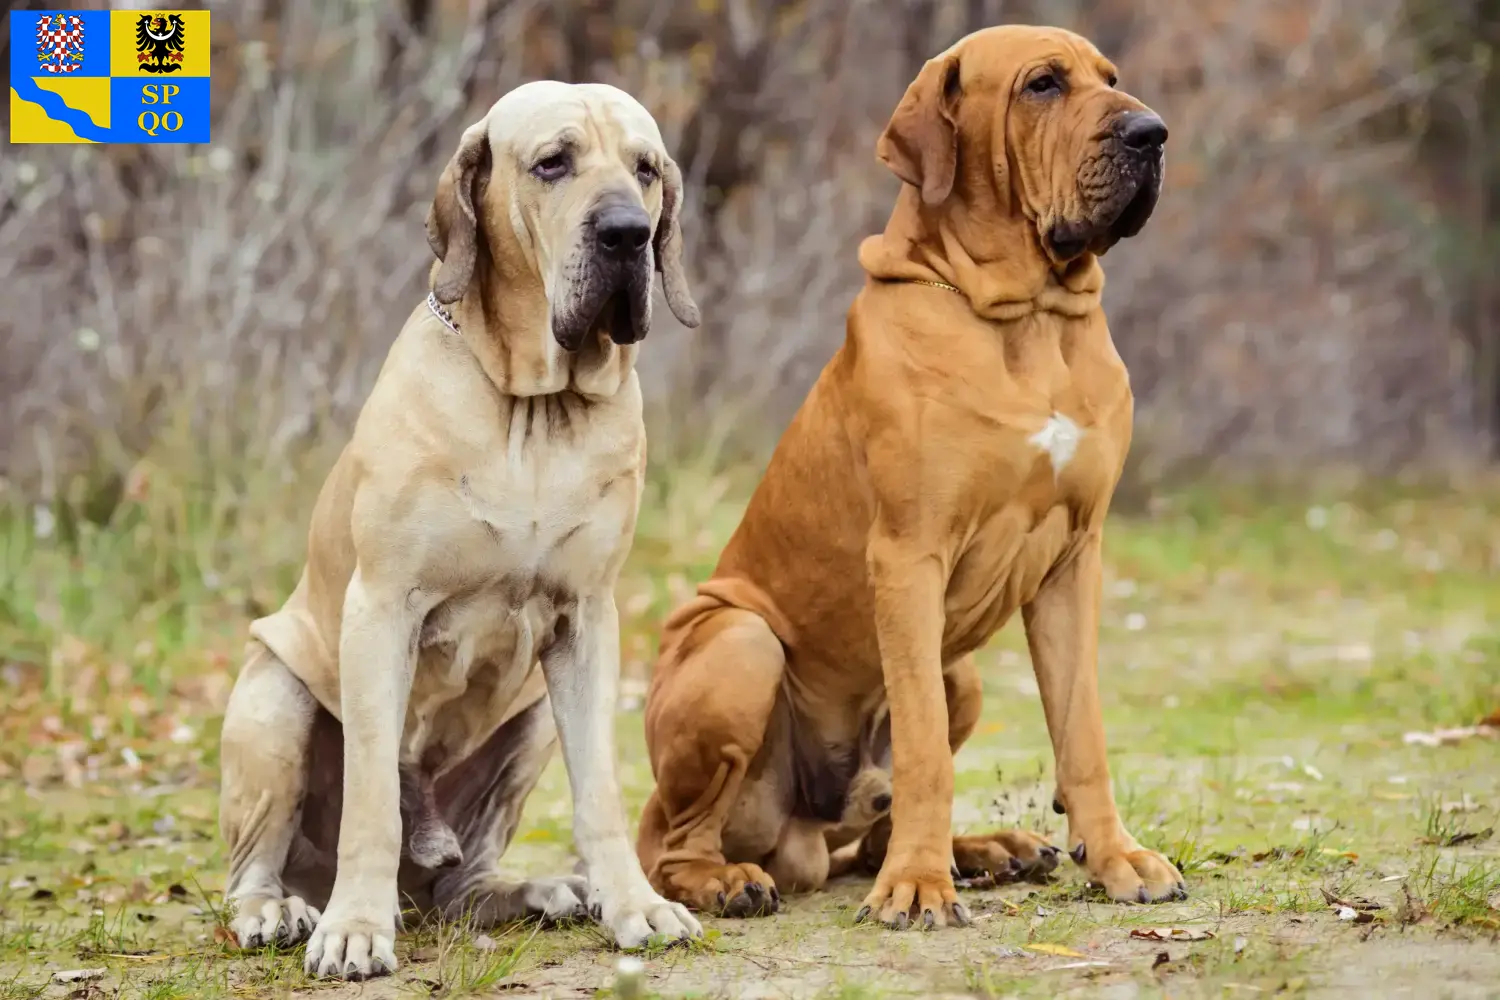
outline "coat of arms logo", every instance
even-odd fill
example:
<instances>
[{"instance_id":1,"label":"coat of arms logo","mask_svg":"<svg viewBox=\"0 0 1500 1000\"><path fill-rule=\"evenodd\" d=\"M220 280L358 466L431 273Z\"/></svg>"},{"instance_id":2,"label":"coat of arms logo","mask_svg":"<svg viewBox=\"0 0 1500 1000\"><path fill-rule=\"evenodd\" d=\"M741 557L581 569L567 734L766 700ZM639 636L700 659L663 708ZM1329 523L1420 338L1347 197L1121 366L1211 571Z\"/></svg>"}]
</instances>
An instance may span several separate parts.
<instances>
[{"instance_id":1,"label":"coat of arms logo","mask_svg":"<svg viewBox=\"0 0 1500 1000\"><path fill-rule=\"evenodd\" d=\"M146 72L166 74L182 70L184 42L184 20L179 14L143 14L137 22L136 39L140 69Z\"/></svg>"},{"instance_id":2,"label":"coat of arms logo","mask_svg":"<svg viewBox=\"0 0 1500 1000\"><path fill-rule=\"evenodd\" d=\"M38 63L43 71L54 74L67 74L77 71L84 63L84 20L81 16L57 13L44 15L38 19L36 31Z\"/></svg>"}]
</instances>

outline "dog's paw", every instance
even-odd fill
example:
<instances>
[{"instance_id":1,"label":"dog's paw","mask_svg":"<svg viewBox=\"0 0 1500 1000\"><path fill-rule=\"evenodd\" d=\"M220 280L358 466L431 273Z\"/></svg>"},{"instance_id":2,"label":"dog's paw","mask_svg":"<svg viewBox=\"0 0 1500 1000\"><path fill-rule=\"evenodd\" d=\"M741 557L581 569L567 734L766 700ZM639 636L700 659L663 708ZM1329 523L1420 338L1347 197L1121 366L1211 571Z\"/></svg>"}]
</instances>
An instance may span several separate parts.
<instances>
[{"instance_id":1,"label":"dog's paw","mask_svg":"<svg viewBox=\"0 0 1500 1000\"><path fill-rule=\"evenodd\" d=\"M856 922L863 922L873 917L888 928L902 930L914 925L926 929L950 926L967 926L971 921L967 910L958 900L951 875L944 864L925 864L904 859L892 853L888 855L874 886L855 917Z\"/></svg>"},{"instance_id":2,"label":"dog's paw","mask_svg":"<svg viewBox=\"0 0 1500 1000\"><path fill-rule=\"evenodd\" d=\"M288 947L304 941L312 934L320 919L319 911L297 896L283 898L256 896L237 901L235 915L228 925L240 948L246 950L258 949L270 946Z\"/></svg>"},{"instance_id":3,"label":"dog's paw","mask_svg":"<svg viewBox=\"0 0 1500 1000\"><path fill-rule=\"evenodd\" d=\"M963 877L974 878L987 871L998 882L1010 882L1026 879L1041 879L1056 869L1061 859L1061 851L1039 835L1023 830L1006 830L982 835L959 836L954 838L954 856L956 864Z\"/></svg>"},{"instance_id":4,"label":"dog's paw","mask_svg":"<svg viewBox=\"0 0 1500 1000\"><path fill-rule=\"evenodd\" d=\"M529 879L520 886L527 915L535 917L548 924L565 923L585 919L589 916L587 879L580 876Z\"/></svg>"},{"instance_id":5,"label":"dog's paw","mask_svg":"<svg viewBox=\"0 0 1500 1000\"><path fill-rule=\"evenodd\" d=\"M731 918L770 916L779 910L781 901L780 893L773 878L762 868L753 864L694 863L675 868L668 877L670 895L699 911Z\"/></svg>"},{"instance_id":6,"label":"dog's paw","mask_svg":"<svg viewBox=\"0 0 1500 1000\"><path fill-rule=\"evenodd\" d=\"M1078 841L1070 852L1074 860L1086 868L1092 882L1101 887L1113 901L1131 903L1156 903L1187 898L1185 881L1179 870L1160 853L1142 848L1132 840L1123 840L1098 848L1091 848L1086 841Z\"/></svg>"},{"instance_id":7,"label":"dog's paw","mask_svg":"<svg viewBox=\"0 0 1500 1000\"><path fill-rule=\"evenodd\" d=\"M597 897L592 907L598 911L600 922L611 931L618 946L625 950L639 949L654 940L669 943L702 937L702 927L683 904L668 901L647 886L616 900L605 897Z\"/></svg>"},{"instance_id":8,"label":"dog's paw","mask_svg":"<svg viewBox=\"0 0 1500 1000\"><path fill-rule=\"evenodd\" d=\"M738 890L732 893L721 891L716 898L719 913L724 917L739 918L770 916L779 911L781 903L780 893L773 880L767 874L763 880L754 878L741 882Z\"/></svg>"},{"instance_id":9,"label":"dog's paw","mask_svg":"<svg viewBox=\"0 0 1500 1000\"><path fill-rule=\"evenodd\" d=\"M393 973L399 967L394 954L395 925L390 917L371 919L339 913L335 906L331 906L313 932L306 949L305 970L310 975L321 978L340 978L352 981L361 981L377 976Z\"/></svg>"}]
</instances>

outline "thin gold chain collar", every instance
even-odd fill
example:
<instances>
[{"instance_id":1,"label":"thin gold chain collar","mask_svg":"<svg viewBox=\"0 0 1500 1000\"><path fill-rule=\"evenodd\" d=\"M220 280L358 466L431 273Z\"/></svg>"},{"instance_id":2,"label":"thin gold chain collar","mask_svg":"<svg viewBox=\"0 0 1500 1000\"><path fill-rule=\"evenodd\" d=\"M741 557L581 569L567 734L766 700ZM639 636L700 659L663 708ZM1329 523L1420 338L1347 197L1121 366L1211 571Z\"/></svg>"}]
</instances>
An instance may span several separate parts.
<instances>
[{"instance_id":1,"label":"thin gold chain collar","mask_svg":"<svg viewBox=\"0 0 1500 1000\"><path fill-rule=\"evenodd\" d=\"M943 282L924 279L909 278L887 279L887 280L900 281L945 289L961 295L964 294L961 289L951 284Z\"/></svg>"}]
</instances>

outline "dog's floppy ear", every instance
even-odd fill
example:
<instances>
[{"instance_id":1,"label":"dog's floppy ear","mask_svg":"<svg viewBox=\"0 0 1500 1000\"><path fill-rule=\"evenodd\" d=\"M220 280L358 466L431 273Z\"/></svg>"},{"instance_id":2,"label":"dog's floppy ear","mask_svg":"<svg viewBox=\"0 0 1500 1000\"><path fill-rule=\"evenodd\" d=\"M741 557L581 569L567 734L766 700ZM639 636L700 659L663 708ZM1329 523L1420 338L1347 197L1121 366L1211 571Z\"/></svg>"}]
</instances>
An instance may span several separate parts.
<instances>
[{"instance_id":1,"label":"dog's floppy ear","mask_svg":"<svg viewBox=\"0 0 1500 1000\"><path fill-rule=\"evenodd\" d=\"M663 202L661 214L653 241L653 247L656 269L661 272L663 288L668 305L679 321L685 326L695 329L700 323L700 312L691 295L683 266L683 240L680 223L681 204L683 199L683 184L680 169L671 159L667 157L662 177L663 189Z\"/></svg>"},{"instance_id":2,"label":"dog's floppy ear","mask_svg":"<svg viewBox=\"0 0 1500 1000\"><path fill-rule=\"evenodd\" d=\"M434 282L433 292L438 301L445 304L456 302L462 297L472 279L478 252L479 228L475 206L487 186L490 172L491 156L486 123L480 122L465 131L459 147L441 175L426 223L429 244L441 264Z\"/></svg>"},{"instance_id":3,"label":"dog's floppy ear","mask_svg":"<svg viewBox=\"0 0 1500 1000\"><path fill-rule=\"evenodd\" d=\"M919 189L925 204L936 205L948 198L954 184L958 154L957 105L960 94L960 62L958 56L950 53L929 60L908 88L877 143L876 156L903 181Z\"/></svg>"}]
</instances>

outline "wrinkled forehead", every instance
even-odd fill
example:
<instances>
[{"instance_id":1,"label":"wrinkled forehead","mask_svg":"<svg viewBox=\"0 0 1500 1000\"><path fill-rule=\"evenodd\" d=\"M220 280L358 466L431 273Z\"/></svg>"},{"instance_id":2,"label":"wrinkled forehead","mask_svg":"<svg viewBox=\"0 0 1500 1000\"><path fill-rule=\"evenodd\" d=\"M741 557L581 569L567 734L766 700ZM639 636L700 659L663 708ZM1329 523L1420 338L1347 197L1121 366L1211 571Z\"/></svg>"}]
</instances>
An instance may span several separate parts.
<instances>
[{"instance_id":1,"label":"wrinkled forehead","mask_svg":"<svg viewBox=\"0 0 1500 1000\"><path fill-rule=\"evenodd\" d=\"M620 89L604 84L575 85L553 81L535 81L512 90L494 104L484 119L492 148L508 148L523 156L561 140L578 147L657 153L665 152L656 120L638 101Z\"/></svg>"},{"instance_id":2,"label":"wrinkled forehead","mask_svg":"<svg viewBox=\"0 0 1500 1000\"><path fill-rule=\"evenodd\" d=\"M992 87L1007 91L1016 84L1018 76L1043 67L1069 77L1107 78L1116 68L1089 40L1073 32L1058 28L1022 26L1004 26L978 32L959 41L949 50L960 54L964 87L982 90Z\"/></svg>"}]
</instances>

